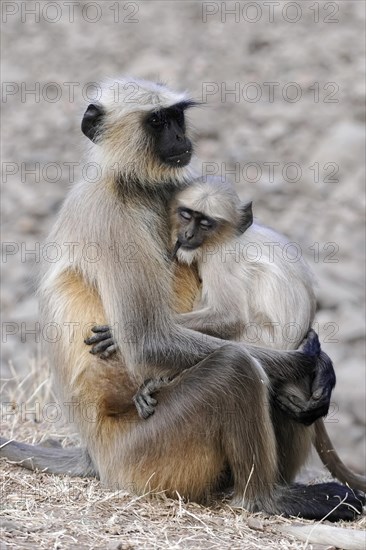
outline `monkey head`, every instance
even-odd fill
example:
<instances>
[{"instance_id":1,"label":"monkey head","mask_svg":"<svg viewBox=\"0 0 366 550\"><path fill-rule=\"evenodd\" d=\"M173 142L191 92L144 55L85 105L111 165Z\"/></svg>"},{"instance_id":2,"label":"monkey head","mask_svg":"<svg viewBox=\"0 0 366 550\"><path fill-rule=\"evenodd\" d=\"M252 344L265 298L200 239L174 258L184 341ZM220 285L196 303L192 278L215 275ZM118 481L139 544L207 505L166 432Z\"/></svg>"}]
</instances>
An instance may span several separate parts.
<instances>
[{"instance_id":1,"label":"monkey head","mask_svg":"<svg viewBox=\"0 0 366 550\"><path fill-rule=\"evenodd\" d=\"M187 109L198 104L184 94L174 92L162 84L133 79L124 79L103 87L101 100L97 103L89 105L83 117L81 127L83 133L98 148L92 152L100 158L101 167L118 174L120 183L131 181L138 182L143 185L171 183L186 183L193 177L188 169L193 152L193 146L187 127L185 114Z\"/></svg>"},{"instance_id":2,"label":"monkey head","mask_svg":"<svg viewBox=\"0 0 366 550\"><path fill-rule=\"evenodd\" d=\"M189 264L200 256L203 248L209 246L213 249L219 244L226 242L232 238L245 232L253 223L252 203L242 204L234 189L226 183L222 183L221 179L209 177L206 181L198 180L177 195L171 209L172 229L172 237L174 245L173 258L177 256L179 260Z\"/></svg>"},{"instance_id":3,"label":"monkey head","mask_svg":"<svg viewBox=\"0 0 366 550\"><path fill-rule=\"evenodd\" d=\"M218 222L212 218L203 214L202 212L194 211L189 208L183 206L177 208L176 214L177 220L177 244L184 249L189 250L194 250L203 245L204 242L217 230Z\"/></svg>"}]
</instances>

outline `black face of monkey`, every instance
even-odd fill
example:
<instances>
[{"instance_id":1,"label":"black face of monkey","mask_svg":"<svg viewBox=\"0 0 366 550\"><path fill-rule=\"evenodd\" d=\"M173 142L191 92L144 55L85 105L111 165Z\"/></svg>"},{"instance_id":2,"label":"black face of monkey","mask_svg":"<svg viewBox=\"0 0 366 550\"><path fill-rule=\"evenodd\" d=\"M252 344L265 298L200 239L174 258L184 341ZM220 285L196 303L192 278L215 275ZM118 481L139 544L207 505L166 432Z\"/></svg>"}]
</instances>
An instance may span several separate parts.
<instances>
[{"instance_id":1,"label":"black face of monkey","mask_svg":"<svg viewBox=\"0 0 366 550\"><path fill-rule=\"evenodd\" d=\"M179 245L175 252L177 251L179 247L192 250L200 247L209 236L217 229L218 223L213 219L204 215L200 212L190 210L186 208L181 207L177 209L176 215L178 220L178 234L177 245Z\"/></svg>"},{"instance_id":2,"label":"black face of monkey","mask_svg":"<svg viewBox=\"0 0 366 550\"><path fill-rule=\"evenodd\" d=\"M192 142L185 136L185 118L184 113L185 109L194 105L194 102L188 101L179 103L168 108L158 110L148 114L145 120L146 131L154 137L154 141L155 153L162 162L170 166L181 167L185 166L190 162L193 150Z\"/></svg>"},{"instance_id":3,"label":"black face of monkey","mask_svg":"<svg viewBox=\"0 0 366 550\"><path fill-rule=\"evenodd\" d=\"M220 231L220 222L206 215L201 212L192 210L184 206L177 208L175 214L177 222L178 234L172 257L174 259L178 251L181 247L187 250L193 250L201 246L207 239L211 237L213 233ZM251 202L240 207L240 216L238 225L236 227L237 234L241 235L252 225L253 221L252 202Z\"/></svg>"},{"instance_id":4,"label":"black face of monkey","mask_svg":"<svg viewBox=\"0 0 366 550\"><path fill-rule=\"evenodd\" d=\"M187 100L176 104L170 107L149 112L144 119L143 128L149 135L153 137L153 145L155 153L161 162L170 166L179 167L183 167L190 163L193 150L192 143L186 135L185 118L184 111L188 108L198 104L196 102ZM102 125L105 112L102 106L90 103L84 115L81 126L82 131L92 142L97 142Z\"/></svg>"}]
</instances>

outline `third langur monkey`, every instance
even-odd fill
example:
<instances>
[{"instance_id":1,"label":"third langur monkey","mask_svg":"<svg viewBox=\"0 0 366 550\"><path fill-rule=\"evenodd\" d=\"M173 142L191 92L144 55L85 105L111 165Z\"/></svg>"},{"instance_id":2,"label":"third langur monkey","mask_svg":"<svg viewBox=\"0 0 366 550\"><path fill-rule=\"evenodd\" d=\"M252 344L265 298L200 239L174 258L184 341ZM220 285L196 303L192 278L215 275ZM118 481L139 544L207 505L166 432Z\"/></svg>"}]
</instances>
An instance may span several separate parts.
<instances>
[{"instance_id":1,"label":"third langur monkey","mask_svg":"<svg viewBox=\"0 0 366 550\"><path fill-rule=\"evenodd\" d=\"M176 195L171 206L171 215L173 255L181 266L196 267L202 286L192 311L179 314L177 321L188 328L225 339L254 343L249 339L248 330L255 329L255 345L276 349L296 349L309 330L314 320L316 305L313 276L308 266L301 257L292 258L285 254L291 243L283 236L271 229L253 221L252 207L251 203L243 205L233 187L219 178L209 177L204 181L200 179ZM302 437L310 443L311 437L322 460L334 477L356 489L366 490L366 481L364 477L353 473L341 462L328 437L323 420L318 419L313 429L303 430ZM289 383L287 387L294 409L309 399L310 379L305 377L300 384ZM147 394L141 400L140 404L146 417L154 411L156 400ZM145 386L151 393L163 386L166 380L149 380ZM107 339L102 347L107 357L113 350L113 340ZM279 411L273 413L282 416Z\"/></svg>"},{"instance_id":2,"label":"third langur monkey","mask_svg":"<svg viewBox=\"0 0 366 550\"><path fill-rule=\"evenodd\" d=\"M290 419L284 415L282 424L275 429L268 402L267 377L281 395L283 384L311 376L312 382L311 397L296 414L299 421L314 420L328 410L330 394L335 382L331 360L320 350L316 335L312 332L299 350L283 351L263 349L202 334L180 325L173 311L172 264L170 258L169 206L175 194L193 180L190 164L192 149L185 114L191 103L185 94L177 93L163 85L140 80L122 79L117 82L119 94L111 81L105 85L99 102L87 107L81 128L90 141L90 158L101 166L101 176L95 181L81 181L71 189L50 237L52 243L79 243L74 255L64 254L57 263L47 265L40 293L43 322L69 328L58 338L47 342L47 353L60 401L73 408L75 422L85 449L44 449L11 441L1 442L0 455L18 461L30 468L42 468L54 473L95 474L107 485L141 494L150 489L202 501L208 493L233 488L233 504L271 513L330 519L351 519L362 510L362 501L346 487L336 483L307 486L290 483L307 455L294 448L284 450ZM139 418L131 399L144 379L177 374L178 378L161 390L157 410L148 421ZM89 354L80 329L94 324L119 325L113 335L119 350L108 365L97 356ZM90 262L83 252L83 245L95 243L103 254L98 262ZM92 419L85 413L91 403ZM294 413L288 404L288 415Z\"/></svg>"}]
</instances>

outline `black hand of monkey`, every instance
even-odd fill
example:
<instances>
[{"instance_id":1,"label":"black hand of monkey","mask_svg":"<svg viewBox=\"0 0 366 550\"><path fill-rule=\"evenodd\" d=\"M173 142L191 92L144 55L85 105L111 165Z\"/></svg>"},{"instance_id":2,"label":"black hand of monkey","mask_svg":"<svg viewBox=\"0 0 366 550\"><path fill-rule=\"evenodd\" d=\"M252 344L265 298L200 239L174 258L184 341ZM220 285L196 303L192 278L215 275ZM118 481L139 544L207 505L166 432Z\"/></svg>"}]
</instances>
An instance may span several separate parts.
<instances>
[{"instance_id":1,"label":"black hand of monkey","mask_svg":"<svg viewBox=\"0 0 366 550\"><path fill-rule=\"evenodd\" d=\"M275 402L281 410L298 422L306 425L310 425L319 418L325 416L328 412L330 404L331 393L335 385L336 379L333 365L330 359L321 349L318 335L311 329L302 345L299 349L309 357L314 357L316 361L315 370L311 384L311 394L310 399L303 398L299 396L298 392L293 392L285 385L275 391L272 396Z\"/></svg>"},{"instance_id":2,"label":"black hand of monkey","mask_svg":"<svg viewBox=\"0 0 366 550\"><path fill-rule=\"evenodd\" d=\"M170 377L161 377L154 379L147 379L140 387L138 391L133 398L135 405L139 415L142 419L146 419L155 413L155 408L158 402L152 395L154 393L171 382L172 378Z\"/></svg>"},{"instance_id":3,"label":"black hand of monkey","mask_svg":"<svg viewBox=\"0 0 366 550\"><path fill-rule=\"evenodd\" d=\"M324 416L328 413L330 401L330 397L326 391L321 397L316 399L312 397L308 400L303 399L297 395L291 394L291 392L286 393L282 391L282 393L278 392L273 397L275 404L288 416L292 418L296 421L307 426L310 425L318 419Z\"/></svg>"},{"instance_id":4,"label":"black hand of monkey","mask_svg":"<svg viewBox=\"0 0 366 550\"><path fill-rule=\"evenodd\" d=\"M97 325L91 329L94 334L95 335L84 340L85 344L93 346L89 353L95 355L99 355L100 358L105 359L109 358L112 355L118 350L118 346L115 344L109 325Z\"/></svg>"},{"instance_id":5,"label":"black hand of monkey","mask_svg":"<svg viewBox=\"0 0 366 550\"><path fill-rule=\"evenodd\" d=\"M313 330L310 330L301 349L310 356L317 356L317 360L315 373L311 387L311 397L307 405L306 413L304 417L305 423L310 424L318 418L326 415L329 409L332 390L334 389L336 382L336 377L332 362L326 353L322 352L318 336Z\"/></svg>"},{"instance_id":6,"label":"black hand of monkey","mask_svg":"<svg viewBox=\"0 0 366 550\"><path fill-rule=\"evenodd\" d=\"M133 400L139 415L142 419L146 419L153 414L154 414L157 403L156 399L152 397L152 394L158 391L162 387L167 385L172 379L171 377L161 377L156 379L148 379L143 383L134 397ZM105 359L114 354L118 350L118 346L115 344L109 325L97 325L91 329L94 335L84 340L85 344L93 346L89 353L97 355L101 358Z\"/></svg>"},{"instance_id":7,"label":"black hand of monkey","mask_svg":"<svg viewBox=\"0 0 366 550\"><path fill-rule=\"evenodd\" d=\"M309 406L314 408L314 411L318 411L318 416L327 416L330 404L331 394L336 382L336 378L332 363L328 357L324 352L321 352L317 366L317 370L314 377L311 388L312 394L309 402ZM316 420L315 416L312 421Z\"/></svg>"}]
</instances>

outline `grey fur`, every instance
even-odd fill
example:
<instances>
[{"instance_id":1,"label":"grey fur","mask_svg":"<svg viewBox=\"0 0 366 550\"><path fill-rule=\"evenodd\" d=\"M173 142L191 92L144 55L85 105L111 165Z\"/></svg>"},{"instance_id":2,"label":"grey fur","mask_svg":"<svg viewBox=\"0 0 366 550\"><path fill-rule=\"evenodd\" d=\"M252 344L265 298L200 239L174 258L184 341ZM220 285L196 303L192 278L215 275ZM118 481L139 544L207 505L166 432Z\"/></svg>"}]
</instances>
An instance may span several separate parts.
<instances>
[{"instance_id":1,"label":"grey fur","mask_svg":"<svg viewBox=\"0 0 366 550\"><path fill-rule=\"evenodd\" d=\"M140 494L152 489L201 501L221 487L227 490L233 482L233 503L254 510L316 517L330 510L338 496L345 497L342 486L331 486L329 501L311 492L312 500L310 508L306 489L283 485L278 455L282 444L275 433L270 415L265 370L269 378L281 388L284 382L318 374L332 365L326 355L292 351L262 350L200 334L177 323L172 308L172 268L169 257L168 205L177 191L185 187L194 178L189 168L178 169L160 165L151 152L151 144L141 129L141 113L160 105L171 105L185 96L173 93L165 87L143 81L134 81L139 91L132 106L123 97L114 102L107 84L101 101L106 117L95 143L91 144L91 159L100 164L103 176L96 182L82 181L70 191L49 240L58 243L78 242L73 259L67 253L56 263L47 265L40 291L42 322L71 327L45 346L61 403L75 403L75 423L100 480L115 488L123 487ZM162 389L155 415L149 420L140 420L133 404L133 396L145 378L177 375L177 379ZM120 354L107 362L88 353L81 329L94 324L111 325ZM24 459L27 453L36 458L41 467L49 467L50 448L34 453L15 442L2 448L2 456ZM350 519L360 507L356 498L349 496L331 519ZM58 472L78 471L78 463L66 464L64 451L52 449L52 460ZM97 262L88 261L82 251L90 242L97 243L104 256ZM132 244L137 255L131 260L116 256L114 246ZM95 416L86 419L85 412L91 403ZM284 416L282 429L286 434L288 418ZM297 463L287 475L289 479L296 473ZM307 402L300 414L309 412ZM286 447L291 462L291 448Z\"/></svg>"}]
</instances>

